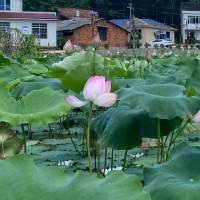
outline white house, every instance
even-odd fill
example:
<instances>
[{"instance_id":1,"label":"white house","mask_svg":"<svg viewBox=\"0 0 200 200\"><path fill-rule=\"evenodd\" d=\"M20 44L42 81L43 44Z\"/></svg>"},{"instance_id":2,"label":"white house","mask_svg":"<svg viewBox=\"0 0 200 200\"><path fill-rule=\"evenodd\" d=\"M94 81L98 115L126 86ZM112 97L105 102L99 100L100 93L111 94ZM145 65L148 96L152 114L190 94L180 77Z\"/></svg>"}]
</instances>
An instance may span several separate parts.
<instances>
[{"instance_id":1,"label":"white house","mask_svg":"<svg viewBox=\"0 0 200 200\"><path fill-rule=\"evenodd\" d=\"M184 43L187 43L187 40L189 40L189 38L194 38L196 42L200 41L200 3L188 2L187 3L183 2L182 4L181 2L181 28L182 38Z\"/></svg>"},{"instance_id":2,"label":"white house","mask_svg":"<svg viewBox=\"0 0 200 200\"><path fill-rule=\"evenodd\" d=\"M0 0L0 30L4 30L12 28L16 28L22 31L23 33L28 34L34 33L39 39L42 47L56 47L56 24L58 19L55 12L23 12L22 9L22 0Z\"/></svg>"}]
</instances>

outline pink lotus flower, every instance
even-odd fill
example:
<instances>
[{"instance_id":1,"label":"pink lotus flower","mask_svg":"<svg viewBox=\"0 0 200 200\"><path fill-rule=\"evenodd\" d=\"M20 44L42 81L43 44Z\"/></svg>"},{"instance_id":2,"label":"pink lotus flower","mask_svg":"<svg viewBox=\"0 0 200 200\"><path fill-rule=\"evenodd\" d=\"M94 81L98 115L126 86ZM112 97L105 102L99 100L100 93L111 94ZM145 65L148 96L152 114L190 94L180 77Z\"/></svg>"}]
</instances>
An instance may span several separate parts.
<instances>
[{"instance_id":1,"label":"pink lotus flower","mask_svg":"<svg viewBox=\"0 0 200 200\"><path fill-rule=\"evenodd\" d=\"M100 37L98 32L93 39L91 43L91 46L96 49L100 48L101 46L101 42Z\"/></svg>"},{"instance_id":2,"label":"pink lotus flower","mask_svg":"<svg viewBox=\"0 0 200 200\"><path fill-rule=\"evenodd\" d=\"M73 50L73 45L71 43L70 38L65 44L63 48L63 50L64 50L68 53L72 52Z\"/></svg>"},{"instance_id":3,"label":"pink lotus flower","mask_svg":"<svg viewBox=\"0 0 200 200\"><path fill-rule=\"evenodd\" d=\"M200 123L200 109L195 116L193 116L190 114L187 115L187 118L191 120L189 121L195 123Z\"/></svg>"},{"instance_id":4,"label":"pink lotus flower","mask_svg":"<svg viewBox=\"0 0 200 200\"><path fill-rule=\"evenodd\" d=\"M95 104L99 106L108 107L112 106L116 101L117 99L117 94L111 93L110 94L111 86L111 80L107 81L105 81L105 77L101 76L92 76L91 79L90 77L84 87L83 94L84 98L88 101L86 102L81 101L74 96L70 95L65 98L68 102L70 104L75 107L80 107L85 105L89 102L93 102Z\"/></svg>"},{"instance_id":5,"label":"pink lotus flower","mask_svg":"<svg viewBox=\"0 0 200 200\"><path fill-rule=\"evenodd\" d=\"M151 55L150 51L147 51L146 57L146 61L149 63L151 60Z\"/></svg>"},{"instance_id":6,"label":"pink lotus flower","mask_svg":"<svg viewBox=\"0 0 200 200\"><path fill-rule=\"evenodd\" d=\"M119 54L119 52L116 53Z\"/></svg>"}]
</instances>

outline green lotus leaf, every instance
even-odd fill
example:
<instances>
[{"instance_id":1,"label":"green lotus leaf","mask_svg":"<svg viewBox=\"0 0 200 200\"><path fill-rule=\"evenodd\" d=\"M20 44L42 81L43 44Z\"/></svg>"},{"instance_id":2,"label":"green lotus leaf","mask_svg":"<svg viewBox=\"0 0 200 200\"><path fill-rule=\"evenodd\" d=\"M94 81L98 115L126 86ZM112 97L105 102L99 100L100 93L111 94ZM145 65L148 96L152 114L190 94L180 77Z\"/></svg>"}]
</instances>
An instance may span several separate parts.
<instances>
[{"instance_id":1,"label":"green lotus leaf","mask_svg":"<svg viewBox=\"0 0 200 200\"><path fill-rule=\"evenodd\" d=\"M175 57L168 57L170 58L162 59L153 59L150 61L154 64L158 64L165 65L172 64L172 65L176 64L177 60L177 58Z\"/></svg>"},{"instance_id":2,"label":"green lotus leaf","mask_svg":"<svg viewBox=\"0 0 200 200\"><path fill-rule=\"evenodd\" d=\"M200 67L196 69L192 74L189 79L188 78L185 84L185 87L188 88L193 87L197 90L200 90L199 78L200 76Z\"/></svg>"},{"instance_id":3,"label":"green lotus leaf","mask_svg":"<svg viewBox=\"0 0 200 200\"><path fill-rule=\"evenodd\" d=\"M182 94L184 93L185 87L173 84L162 84L158 85L146 85L136 86L133 88L122 88L116 92L118 95L118 99L125 103L129 104L133 108L139 106L147 110L151 118L157 117L161 119L171 119L177 116L181 116L190 113L195 113L199 110L200 100L199 98L193 96L188 98Z\"/></svg>"},{"instance_id":4,"label":"green lotus leaf","mask_svg":"<svg viewBox=\"0 0 200 200\"><path fill-rule=\"evenodd\" d=\"M181 143L173 148L170 153L170 160L166 163L158 165L150 166L144 166L144 174L145 190L151 194L152 200L156 200L160 199L165 200L183 200L198 199L200 195L200 189L199 191L200 183L199 171L200 165L200 159L199 161L200 153L200 147L194 147L190 146L186 143Z\"/></svg>"},{"instance_id":5,"label":"green lotus leaf","mask_svg":"<svg viewBox=\"0 0 200 200\"><path fill-rule=\"evenodd\" d=\"M35 60L42 64L43 64L49 67L53 64L52 60L51 60L49 55L47 55L47 56L39 58L35 58Z\"/></svg>"},{"instance_id":6,"label":"green lotus leaf","mask_svg":"<svg viewBox=\"0 0 200 200\"><path fill-rule=\"evenodd\" d=\"M9 88L10 92L11 91L20 83L34 78L36 76L33 75L29 75L31 76L27 76L19 78L13 80L8 82ZM37 78L39 78L38 76Z\"/></svg>"},{"instance_id":7,"label":"green lotus leaf","mask_svg":"<svg viewBox=\"0 0 200 200\"><path fill-rule=\"evenodd\" d=\"M197 59L193 59L193 60L183 66L180 66L176 72L175 72L174 76L181 80L190 78L194 72L197 68L198 67L200 66L199 60Z\"/></svg>"},{"instance_id":8,"label":"green lotus leaf","mask_svg":"<svg viewBox=\"0 0 200 200\"><path fill-rule=\"evenodd\" d=\"M13 136L6 140L3 144L3 151L1 147L0 149L0 159L5 159L20 153L21 149L22 150L24 143L25 142L21 139L15 134ZM1 145L2 147L2 144Z\"/></svg>"},{"instance_id":9,"label":"green lotus leaf","mask_svg":"<svg viewBox=\"0 0 200 200\"><path fill-rule=\"evenodd\" d=\"M28 123L31 125L45 125L45 124L57 121L62 114L68 114L70 110L71 106L64 99L66 95L61 91L52 91L49 87L39 90L34 91L29 93L24 97L20 100L16 101L15 99L10 96L8 89L8 85L5 81L0 81L0 121L4 121L8 122L13 126L20 124Z\"/></svg>"},{"instance_id":10,"label":"green lotus leaf","mask_svg":"<svg viewBox=\"0 0 200 200\"><path fill-rule=\"evenodd\" d=\"M115 79L115 82L121 87L125 87L129 86L132 87L136 86L143 85L145 81L144 79Z\"/></svg>"},{"instance_id":11,"label":"green lotus leaf","mask_svg":"<svg viewBox=\"0 0 200 200\"><path fill-rule=\"evenodd\" d=\"M168 74L169 75L173 75L178 67L177 65L173 65L169 64L165 66L163 66L160 64L155 64L151 63L152 68L154 69L159 73Z\"/></svg>"},{"instance_id":12,"label":"green lotus leaf","mask_svg":"<svg viewBox=\"0 0 200 200\"><path fill-rule=\"evenodd\" d=\"M111 108L107 111L102 114L98 117L92 120L91 125L94 129L100 136L98 143L106 147L110 147L114 149L121 150L128 150L133 148L141 144L143 137L153 138L157 138L157 125L158 119L149 117L148 112L141 108L135 109L130 108L130 106L126 105L120 105L115 108ZM167 135L176 128L182 123L182 119L178 117L171 120L161 120L161 135L163 136Z\"/></svg>"},{"instance_id":13,"label":"green lotus leaf","mask_svg":"<svg viewBox=\"0 0 200 200\"><path fill-rule=\"evenodd\" d=\"M48 199L49 200L61 200L66 197L68 199L74 199L79 200L88 199L103 200L101 199L111 200L115 199L116 200L124 199L129 200L151 200L150 195L144 191L141 183L138 178L134 175L128 175L120 171L112 171L107 174L106 178L102 179L98 179L95 175L90 175L82 171L79 171L73 176L66 175L60 168L51 166L45 167L37 167L33 164L34 160L32 156L24 154L20 154L12 157L6 160L0 161L0 175L1 199L4 200L8 199L11 200L19 200L24 199L29 200L33 200L37 199L44 200ZM21 187L17 187L18 184Z\"/></svg>"},{"instance_id":14,"label":"green lotus leaf","mask_svg":"<svg viewBox=\"0 0 200 200\"><path fill-rule=\"evenodd\" d=\"M31 73L22 67L18 64L8 64L10 65L6 64L3 64L2 68L0 68L4 71L10 71L12 77L15 78L19 78L27 76L30 76L31 74Z\"/></svg>"},{"instance_id":15,"label":"green lotus leaf","mask_svg":"<svg viewBox=\"0 0 200 200\"><path fill-rule=\"evenodd\" d=\"M33 74L44 74L48 72L48 70L45 66L44 68L44 65L40 65L38 64L36 65L26 65L25 68Z\"/></svg>"},{"instance_id":16,"label":"green lotus leaf","mask_svg":"<svg viewBox=\"0 0 200 200\"><path fill-rule=\"evenodd\" d=\"M60 79L65 87L74 90L74 92L79 93L83 90L84 86L87 81L91 76L96 75L100 76L101 75L105 76L106 81L111 79L111 91L114 91L120 88L118 86L114 81L114 77L109 73L109 67L105 67L104 64L104 59L101 55L95 54L95 59L93 58L94 56L94 52L88 52L90 51L86 52L75 53L71 56L70 57L66 57L63 61L61 61L52 65L49 72L50 73L52 77L60 78ZM93 66L95 65L95 73L93 70ZM94 59L95 64L93 62Z\"/></svg>"},{"instance_id":17,"label":"green lotus leaf","mask_svg":"<svg viewBox=\"0 0 200 200\"><path fill-rule=\"evenodd\" d=\"M61 79L65 74L76 66L81 65L85 63L92 63L94 59L95 63L99 63L103 64L104 63L104 59L101 55L97 54L95 54L95 60L93 57L94 57L94 53L89 51L84 51L77 53L73 53L72 56L64 57L66 58L62 59L64 60L57 63L54 63L51 67L49 71L52 77L57 78L57 77Z\"/></svg>"},{"instance_id":18,"label":"green lotus leaf","mask_svg":"<svg viewBox=\"0 0 200 200\"><path fill-rule=\"evenodd\" d=\"M67 92L67 89L62 85L60 80L57 78L54 78L50 79L34 79L24 82L21 83L14 88L11 93L11 96L15 97L17 100L20 97L24 96L28 93L34 90L37 90L42 89L46 87L50 87L51 89L55 91L62 90L65 92Z\"/></svg>"},{"instance_id":19,"label":"green lotus leaf","mask_svg":"<svg viewBox=\"0 0 200 200\"><path fill-rule=\"evenodd\" d=\"M5 56L7 55L0 54L0 63L5 63L9 64L14 63L18 63L17 60L14 59L10 57Z\"/></svg>"},{"instance_id":20,"label":"green lotus leaf","mask_svg":"<svg viewBox=\"0 0 200 200\"><path fill-rule=\"evenodd\" d=\"M15 132L9 127L11 126L0 126L0 143L4 142L9 138L11 134L15 134Z\"/></svg>"},{"instance_id":21,"label":"green lotus leaf","mask_svg":"<svg viewBox=\"0 0 200 200\"><path fill-rule=\"evenodd\" d=\"M177 80L174 76L168 75L160 75L153 72L147 67L144 70L144 77L146 80L144 84L146 85L150 85L165 84L171 83L174 84L180 84L182 83L181 80Z\"/></svg>"}]
</instances>

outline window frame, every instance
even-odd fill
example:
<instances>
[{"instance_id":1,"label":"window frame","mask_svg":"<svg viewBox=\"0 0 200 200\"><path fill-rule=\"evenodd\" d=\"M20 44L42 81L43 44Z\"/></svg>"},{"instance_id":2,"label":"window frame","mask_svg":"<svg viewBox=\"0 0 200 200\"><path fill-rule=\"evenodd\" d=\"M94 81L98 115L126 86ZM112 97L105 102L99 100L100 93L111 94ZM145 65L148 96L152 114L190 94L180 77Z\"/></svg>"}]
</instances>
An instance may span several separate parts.
<instances>
[{"instance_id":1,"label":"window frame","mask_svg":"<svg viewBox=\"0 0 200 200\"><path fill-rule=\"evenodd\" d=\"M42 39L48 39L48 23L32 23L32 32L37 38Z\"/></svg>"},{"instance_id":2,"label":"window frame","mask_svg":"<svg viewBox=\"0 0 200 200\"><path fill-rule=\"evenodd\" d=\"M99 26L98 29L98 30L101 41L107 41L107 27L103 27ZM104 32L105 35L104 36L100 35L103 33L99 31L100 30L102 30L100 29L105 30L105 34Z\"/></svg>"},{"instance_id":3,"label":"window frame","mask_svg":"<svg viewBox=\"0 0 200 200\"><path fill-rule=\"evenodd\" d=\"M10 22L0 22L0 30L1 30L5 31L10 29ZM4 25L3 26L3 24L4 24ZM7 25L6 26L6 24L7 24ZM4 27L5 27L5 28L4 29Z\"/></svg>"},{"instance_id":4,"label":"window frame","mask_svg":"<svg viewBox=\"0 0 200 200\"><path fill-rule=\"evenodd\" d=\"M0 11L10 11L10 0L2 0L3 5L0 5ZM1 8L2 8L2 9L1 10Z\"/></svg>"}]
</instances>

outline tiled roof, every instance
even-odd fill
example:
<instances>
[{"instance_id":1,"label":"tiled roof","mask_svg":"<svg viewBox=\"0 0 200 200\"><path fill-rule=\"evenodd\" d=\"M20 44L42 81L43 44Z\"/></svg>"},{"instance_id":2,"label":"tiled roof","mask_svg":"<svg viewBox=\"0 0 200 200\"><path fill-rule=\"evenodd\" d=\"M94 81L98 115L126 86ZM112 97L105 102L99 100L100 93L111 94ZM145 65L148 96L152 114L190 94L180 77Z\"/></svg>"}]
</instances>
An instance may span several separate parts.
<instances>
[{"instance_id":1,"label":"tiled roof","mask_svg":"<svg viewBox=\"0 0 200 200\"><path fill-rule=\"evenodd\" d=\"M9 19L29 19L46 20L58 20L57 16L53 13L41 13L25 12L0 12L0 18Z\"/></svg>"},{"instance_id":2,"label":"tiled roof","mask_svg":"<svg viewBox=\"0 0 200 200\"><path fill-rule=\"evenodd\" d=\"M200 3L198 2L182 2L181 5L181 10L186 11L200 11Z\"/></svg>"},{"instance_id":3,"label":"tiled roof","mask_svg":"<svg viewBox=\"0 0 200 200\"><path fill-rule=\"evenodd\" d=\"M74 18L75 14L75 10L76 11L78 10L80 13L80 17L83 18L91 18L91 15L87 14L90 12L95 12L92 10L84 10L73 8L58 8L58 11L60 15L66 17L64 18L69 18L73 16Z\"/></svg>"},{"instance_id":4,"label":"tiled roof","mask_svg":"<svg viewBox=\"0 0 200 200\"><path fill-rule=\"evenodd\" d=\"M145 22L149 25L162 27L169 28L174 28L172 27L159 22L155 21L151 19L140 19Z\"/></svg>"},{"instance_id":5,"label":"tiled roof","mask_svg":"<svg viewBox=\"0 0 200 200\"><path fill-rule=\"evenodd\" d=\"M151 19L139 19L135 18L135 26L140 25L149 25L168 28L174 28L172 27L159 22L155 21ZM127 25L125 26L129 25L129 21L131 20L128 19L114 19L109 21L121 27Z\"/></svg>"},{"instance_id":6,"label":"tiled roof","mask_svg":"<svg viewBox=\"0 0 200 200\"><path fill-rule=\"evenodd\" d=\"M130 19L114 19L109 21L111 22L121 27L121 26L125 26L129 25L129 23ZM134 24L139 25L145 25L145 22L140 21L142 20L136 19L135 20L136 23Z\"/></svg>"},{"instance_id":7,"label":"tiled roof","mask_svg":"<svg viewBox=\"0 0 200 200\"><path fill-rule=\"evenodd\" d=\"M76 19L76 18L74 19L61 21L57 22L57 31L68 30L73 30L77 28L85 25L90 24L91 20L90 19L82 18L78 18ZM102 19L100 19L95 19L95 21L98 21Z\"/></svg>"}]
</instances>

